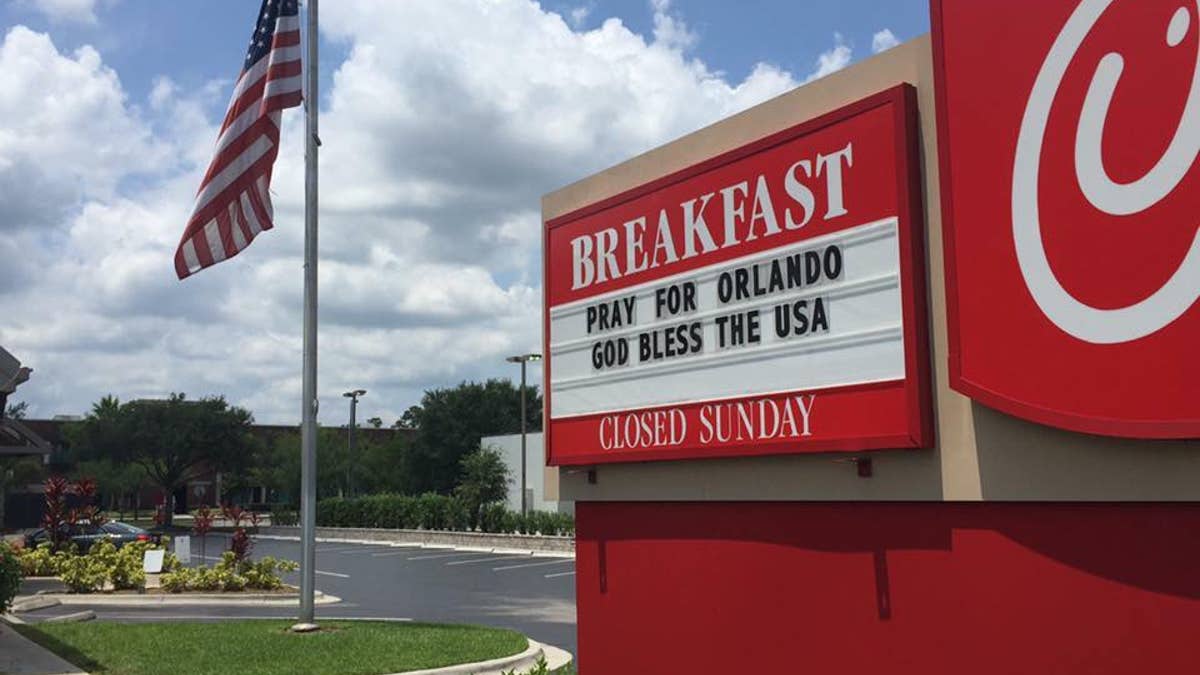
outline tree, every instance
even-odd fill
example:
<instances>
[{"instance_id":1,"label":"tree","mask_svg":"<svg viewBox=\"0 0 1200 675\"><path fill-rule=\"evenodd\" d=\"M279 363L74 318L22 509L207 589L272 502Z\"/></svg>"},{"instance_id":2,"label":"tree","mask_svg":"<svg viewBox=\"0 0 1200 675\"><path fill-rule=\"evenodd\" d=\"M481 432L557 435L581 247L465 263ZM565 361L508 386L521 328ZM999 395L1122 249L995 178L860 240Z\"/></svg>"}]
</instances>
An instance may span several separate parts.
<instances>
[{"instance_id":1,"label":"tree","mask_svg":"<svg viewBox=\"0 0 1200 675\"><path fill-rule=\"evenodd\" d=\"M137 494L146 482L145 472L137 465L116 463L108 459L95 459L79 462L72 473L75 478L89 477L96 481L98 492L102 499L102 504L110 511L117 511L123 519L126 505L133 501L135 512L138 506L136 500Z\"/></svg>"},{"instance_id":2,"label":"tree","mask_svg":"<svg viewBox=\"0 0 1200 675\"><path fill-rule=\"evenodd\" d=\"M373 428L378 429L382 428L383 422L382 418L378 417L372 417L366 420L367 424Z\"/></svg>"},{"instance_id":3,"label":"tree","mask_svg":"<svg viewBox=\"0 0 1200 675\"><path fill-rule=\"evenodd\" d=\"M413 486L412 492L433 491L446 494L457 484L463 457L479 449L480 439L484 436L520 432L520 389L507 379L490 379L483 383L465 382L456 387L426 391L419 406L412 406L404 415L405 426L416 430L410 458ZM541 430L542 400L536 386L527 387L527 426L530 431Z\"/></svg>"},{"instance_id":4,"label":"tree","mask_svg":"<svg viewBox=\"0 0 1200 675\"><path fill-rule=\"evenodd\" d=\"M493 447L478 449L464 456L461 461L461 480L453 492L466 506L471 515L473 527L479 524L483 508L489 504L505 500L507 496L509 479L509 470L499 452Z\"/></svg>"},{"instance_id":5,"label":"tree","mask_svg":"<svg viewBox=\"0 0 1200 675\"><path fill-rule=\"evenodd\" d=\"M88 460L107 459L118 464L129 463L140 467L148 480L162 489L171 501L176 490L208 470L235 472L251 464L257 445L249 431L254 418L248 410L228 404L222 397L210 397L192 401L180 393L163 400L136 400L122 404L115 397L107 396L97 402L80 427L77 440L80 459ZM170 524L170 508L166 524Z\"/></svg>"},{"instance_id":6,"label":"tree","mask_svg":"<svg viewBox=\"0 0 1200 675\"><path fill-rule=\"evenodd\" d=\"M12 487L38 482L43 478L44 469L40 458L30 456L4 457L0 456L0 525L4 523L5 505L8 490ZM28 408L27 402L21 402L8 405L3 416L12 419L24 419Z\"/></svg>"}]
</instances>

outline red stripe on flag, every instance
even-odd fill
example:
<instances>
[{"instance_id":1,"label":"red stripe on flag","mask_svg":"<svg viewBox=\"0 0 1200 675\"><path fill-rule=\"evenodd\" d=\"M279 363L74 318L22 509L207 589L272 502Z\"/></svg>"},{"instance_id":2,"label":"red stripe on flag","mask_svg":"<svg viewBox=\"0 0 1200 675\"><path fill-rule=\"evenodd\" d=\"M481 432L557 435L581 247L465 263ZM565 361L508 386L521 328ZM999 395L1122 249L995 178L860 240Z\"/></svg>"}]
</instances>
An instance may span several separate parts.
<instances>
[{"instance_id":1,"label":"red stripe on flag","mask_svg":"<svg viewBox=\"0 0 1200 675\"><path fill-rule=\"evenodd\" d=\"M264 113L269 113L299 105L303 99L302 93L298 91L275 95L267 98L264 102Z\"/></svg>"},{"instance_id":2,"label":"red stripe on flag","mask_svg":"<svg viewBox=\"0 0 1200 675\"><path fill-rule=\"evenodd\" d=\"M250 227L242 206L240 197L233 202L236 211L237 221L237 225L241 230L246 247L253 239L255 234Z\"/></svg>"},{"instance_id":3,"label":"red stripe on flag","mask_svg":"<svg viewBox=\"0 0 1200 675\"><path fill-rule=\"evenodd\" d=\"M257 218L259 222L260 228L264 231L272 229L273 225L272 218L268 210L263 203L256 184L252 184L247 190L246 193Z\"/></svg>"},{"instance_id":4,"label":"red stripe on flag","mask_svg":"<svg viewBox=\"0 0 1200 675\"><path fill-rule=\"evenodd\" d=\"M233 225L230 215L228 206L217 214L217 229L220 239L220 243L223 250L225 259L231 257L237 253L238 249L234 240L232 229Z\"/></svg>"},{"instance_id":5,"label":"red stripe on flag","mask_svg":"<svg viewBox=\"0 0 1200 675\"><path fill-rule=\"evenodd\" d=\"M295 46L300 45L301 34L299 30L294 30L290 31L280 32L275 34L272 44L273 49L277 48Z\"/></svg>"},{"instance_id":6,"label":"red stripe on flag","mask_svg":"<svg viewBox=\"0 0 1200 675\"><path fill-rule=\"evenodd\" d=\"M212 256L209 241L204 230L204 225L200 226L191 238L201 268L212 266L215 262Z\"/></svg>"}]
</instances>

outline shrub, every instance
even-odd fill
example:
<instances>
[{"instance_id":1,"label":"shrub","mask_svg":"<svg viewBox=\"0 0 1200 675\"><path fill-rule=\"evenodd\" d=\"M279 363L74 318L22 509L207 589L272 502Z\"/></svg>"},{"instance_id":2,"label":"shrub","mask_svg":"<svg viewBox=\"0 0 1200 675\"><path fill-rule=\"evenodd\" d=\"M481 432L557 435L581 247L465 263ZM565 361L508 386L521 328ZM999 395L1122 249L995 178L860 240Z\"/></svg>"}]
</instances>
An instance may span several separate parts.
<instances>
[{"instance_id":1,"label":"shrub","mask_svg":"<svg viewBox=\"0 0 1200 675\"><path fill-rule=\"evenodd\" d=\"M492 504L483 508L480 515L480 521L479 526L481 531L487 533L503 533L511 531L512 527L512 523L511 514L503 504Z\"/></svg>"},{"instance_id":2,"label":"shrub","mask_svg":"<svg viewBox=\"0 0 1200 675\"><path fill-rule=\"evenodd\" d=\"M280 574L294 571L299 568L297 563L289 561L280 561L268 556L255 563L247 559L237 560L232 552L226 551L222 556L221 560L211 567L183 568L163 575L161 579L162 588L167 592L178 593L186 591L197 591L204 592L221 591L232 592L250 589L257 590L275 590L284 586Z\"/></svg>"},{"instance_id":3,"label":"shrub","mask_svg":"<svg viewBox=\"0 0 1200 675\"><path fill-rule=\"evenodd\" d=\"M70 593L91 593L101 589L109 576L109 571L98 558L89 555L85 556L68 556L60 562L59 575Z\"/></svg>"},{"instance_id":4,"label":"shrub","mask_svg":"<svg viewBox=\"0 0 1200 675\"><path fill-rule=\"evenodd\" d=\"M457 498L428 492L417 497L389 494L382 494L349 499L339 497L322 500L317 506L317 525L327 527L354 527L470 531L477 530L488 533L508 533L539 534L547 536L571 536L574 532L574 523L571 515L544 511L532 511L525 515L507 510L503 504L497 503L482 506L476 516L469 503Z\"/></svg>"},{"instance_id":5,"label":"shrub","mask_svg":"<svg viewBox=\"0 0 1200 675\"><path fill-rule=\"evenodd\" d=\"M435 493L426 493L417 498L417 513L419 526L423 529L430 530L441 530L446 529L449 498Z\"/></svg>"},{"instance_id":6,"label":"shrub","mask_svg":"<svg viewBox=\"0 0 1200 675\"><path fill-rule=\"evenodd\" d=\"M127 544L115 552L109 572L109 580L115 590L141 589L145 587L146 578L144 567L144 557L146 551L155 547L149 542L135 542Z\"/></svg>"},{"instance_id":7,"label":"shrub","mask_svg":"<svg viewBox=\"0 0 1200 675\"><path fill-rule=\"evenodd\" d=\"M271 526L296 526L299 522L299 514L296 510L280 507L272 509L270 513Z\"/></svg>"},{"instance_id":8,"label":"shrub","mask_svg":"<svg viewBox=\"0 0 1200 675\"><path fill-rule=\"evenodd\" d=\"M269 556L261 559L257 562L245 562L241 572L247 580L247 588L263 590L276 590L283 585L280 574L297 571L299 564L293 561L281 561Z\"/></svg>"},{"instance_id":9,"label":"shrub","mask_svg":"<svg viewBox=\"0 0 1200 675\"><path fill-rule=\"evenodd\" d=\"M6 612L17 593L21 583L22 571L22 565L17 555L8 544L0 542L0 614Z\"/></svg>"},{"instance_id":10,"label":"shrub","mask_svg":"<svg viewBox=\"0 0 1200 675\"><path fill-rule=\"evenodd\" d=\"M162 575L160 579L161 586L164 591L174 593L178 593L189 589L192 584L193 570L181 567L173 571Z\"/></svg>"},{"instance_id":11,"label":"shrub","mask_svg":"<svg viewBox=\"0 0 1200 675\"><path fill-rule=\"evenodd\" d=\"M18 553L21 572L24 577L49 576L58 576L60 563L69 554L65 552L54 553L52 543L44 542L35 548L22 550Z\"/></svg>"}]
</instances>

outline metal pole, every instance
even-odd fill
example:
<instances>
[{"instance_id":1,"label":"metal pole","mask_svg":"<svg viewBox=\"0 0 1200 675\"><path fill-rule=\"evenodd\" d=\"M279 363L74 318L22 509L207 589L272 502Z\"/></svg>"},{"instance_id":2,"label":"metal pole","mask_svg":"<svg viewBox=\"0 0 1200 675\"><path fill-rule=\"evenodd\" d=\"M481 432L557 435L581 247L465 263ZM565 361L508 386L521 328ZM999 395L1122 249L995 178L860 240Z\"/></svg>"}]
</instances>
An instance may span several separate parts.
<instances>
[{"instance_id":1,"label":"metal pole","mask_svg":"<svg viewBox=\"0 0 1200 675\"><path fill-rule=\"evenodd\" d=\"M527 506L526 467L527 463L526 454L526 374L527 359L521 359L521 384L520 393L521 403L520 407L521 421L521 498L522 514L527 515Z\"/></svg>"},{"instance_id":2,"label":"metal pole","mask_svg":"<svg viewBox=\"0 0 1200 675\"><path fill-rule=\"evenodd\" d=\"M302 420L301 555L301 590L299 618L292 630L303 631L316 629L314 613L315 575L316 453L318 399L317 395L318 187L318 41L318 0L308 0L307 11L306 42L307 46L305 106L306 116L305 189L305 251L304 274Z\"/></svg>"},{"instance_id":3,"label":"metal pole","mask_svg":"<svg viewBox=\"0 0 1200 675\"><path fill-rule=\"evenodd\" d=\"M355 440L356 415L357 395L351 398L350 419L348 446L347 469L347 492L350 497L354 496L352 471L354 462L356 445Z\"/></svg>"}]
</instances>

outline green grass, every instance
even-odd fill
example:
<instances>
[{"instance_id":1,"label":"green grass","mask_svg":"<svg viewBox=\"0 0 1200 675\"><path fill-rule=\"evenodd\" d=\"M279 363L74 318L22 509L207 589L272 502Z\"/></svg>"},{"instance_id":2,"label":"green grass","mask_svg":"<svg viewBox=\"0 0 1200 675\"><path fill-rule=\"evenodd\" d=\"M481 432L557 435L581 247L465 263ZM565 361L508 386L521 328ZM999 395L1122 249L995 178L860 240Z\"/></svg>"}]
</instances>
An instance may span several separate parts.
<instances>
[{"instance_id":1,"label":"green grass","mask_svg":"<svg viewBox=\"0 0 1200 675\"><path fill-rule=\"evenodd\" d=\"M397 622L323 621L321 633L293 634L286 631L291 622L274 620L232 620L220 622L187 622L126 624L102 621L16 626L23 635L41 644L87 672L135 675L186 673L199 675L235 673L253 675L316 673L343 674L382 674L487 660L519 653L528 646L524 636L512 631L472 626Z\"/></svg>"}]
</instances>

